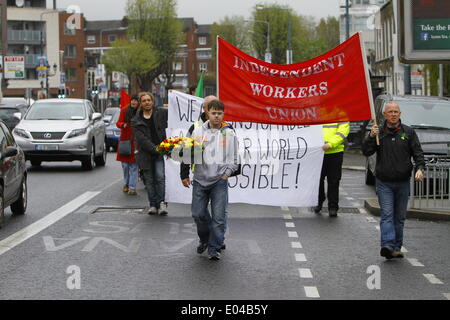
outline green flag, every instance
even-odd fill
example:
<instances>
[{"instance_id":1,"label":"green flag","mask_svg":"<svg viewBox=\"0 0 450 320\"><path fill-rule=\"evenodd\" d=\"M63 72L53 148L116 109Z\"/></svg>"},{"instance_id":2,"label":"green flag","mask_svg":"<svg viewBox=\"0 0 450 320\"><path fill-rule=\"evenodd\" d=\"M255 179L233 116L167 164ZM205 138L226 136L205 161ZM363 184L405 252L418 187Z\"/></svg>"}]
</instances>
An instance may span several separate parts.
<instances>
[{"instance_id":1,"label":"green flag","mask_svg":"<svg viewBox=\"0 0 450 320\"><path fill-rule=\"evenodd\" d=\"M204 76L203 78L204 73L202 70L200 78L197 84L197 87L195 92L195 96L203 98L203 94L204 80Z\"/></svg>"}]
</instances>

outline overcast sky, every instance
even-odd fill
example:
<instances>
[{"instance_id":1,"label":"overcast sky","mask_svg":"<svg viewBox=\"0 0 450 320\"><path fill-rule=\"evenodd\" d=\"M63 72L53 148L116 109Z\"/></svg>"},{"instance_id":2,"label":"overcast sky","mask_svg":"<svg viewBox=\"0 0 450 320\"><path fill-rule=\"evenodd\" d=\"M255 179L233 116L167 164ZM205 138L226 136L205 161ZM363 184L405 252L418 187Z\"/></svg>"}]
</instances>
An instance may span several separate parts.
<instances>
[{"instance_id":1,"label":"overcast sky","mask_svg":"<svg viewBox=\"0 0 450 320\"><path fill-rule=\"evenodd\" d=\"M200 24L209 24L219 21L226 16L239 15L250 17L253 6L258 3L270 3L287 4L299 14L313 16L318 20L323 17L339 15L339 0L240 0L178 0L177 12L179 17L193 17L196 22ZM102 20L119 19L123 17L125 13L125 6L128 0L57 0L57 6L59 9L66 8L70 5L78 5L88 20ZM52 6L53 0L47 0L48 7Z\"/></svg>"}]
</instances>

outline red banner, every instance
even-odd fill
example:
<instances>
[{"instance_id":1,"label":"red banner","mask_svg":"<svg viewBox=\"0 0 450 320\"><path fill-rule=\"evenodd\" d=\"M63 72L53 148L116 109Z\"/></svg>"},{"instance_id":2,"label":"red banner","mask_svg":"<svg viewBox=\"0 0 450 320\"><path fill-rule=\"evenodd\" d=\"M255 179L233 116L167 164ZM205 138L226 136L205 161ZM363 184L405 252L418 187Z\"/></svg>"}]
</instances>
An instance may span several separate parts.
<instances>
[{"instance_id":1,"label":"red banner","mask_svg":"<svg viewBox=\"0 0 450 320\"><path fill-rule=\"evenodd\" d=\"M218 38L218 95L225 105L225 121L266 123L275 124L299 124L308 125L350 121L358 121L371 119L373 108L369 77L359 33L355 35L334 49L316 58L300 63L289 65L280 65L267 63L250 56L236 48L222 39Z\"/></svg>"}]
</instances>

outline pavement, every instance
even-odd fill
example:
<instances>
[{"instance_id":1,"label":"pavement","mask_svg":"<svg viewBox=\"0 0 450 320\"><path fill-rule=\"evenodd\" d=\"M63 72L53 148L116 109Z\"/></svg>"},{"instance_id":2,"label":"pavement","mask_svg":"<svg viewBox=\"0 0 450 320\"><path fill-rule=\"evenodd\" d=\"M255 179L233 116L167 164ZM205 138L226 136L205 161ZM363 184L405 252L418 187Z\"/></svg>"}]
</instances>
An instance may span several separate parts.
<instances>
[{"instance_id":1,"label":"pavement","mask_svg":"<svg viewBox=\"0 0 450 320\"><path fill-rule=\"evenodd\" d=\"M415 219L431 221L438 221L442 220L446 221L450 221L450 209L443 211L439 210L425 209L416 209L408 208L406 218L409 219ZM358 148L351 148L346 150L344 154L343 169L348 170L365 171L365 158L361 152ZM380 208L377 197L370 199L366 199L364 202L364 206L368 211L371 214L375 216L380 216Z\"/></svg>"}]
</instances>

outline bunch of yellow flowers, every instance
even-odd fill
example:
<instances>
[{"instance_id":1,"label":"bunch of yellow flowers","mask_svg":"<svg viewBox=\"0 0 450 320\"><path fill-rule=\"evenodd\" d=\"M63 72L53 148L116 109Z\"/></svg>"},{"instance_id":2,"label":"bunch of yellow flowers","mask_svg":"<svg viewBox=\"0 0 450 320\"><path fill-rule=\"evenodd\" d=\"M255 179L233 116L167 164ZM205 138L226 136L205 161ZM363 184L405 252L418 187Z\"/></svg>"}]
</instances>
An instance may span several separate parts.
<instances>
[{"instance_id":1,"label":"bunch of yellow flowers","mask_svg":"<svg viewBox=\"0 0 450 320\"><path fill-rule=\"evenodd\" d=\"M156 147L156 151L162 155L170 157L173 152L177 152L181 157L184 149L191 149L191 153L198 151L203 151L203 144L194 138L184 137L176 136L178 137L171 137L164 140Z\"/></svg>"}]
</instances>

